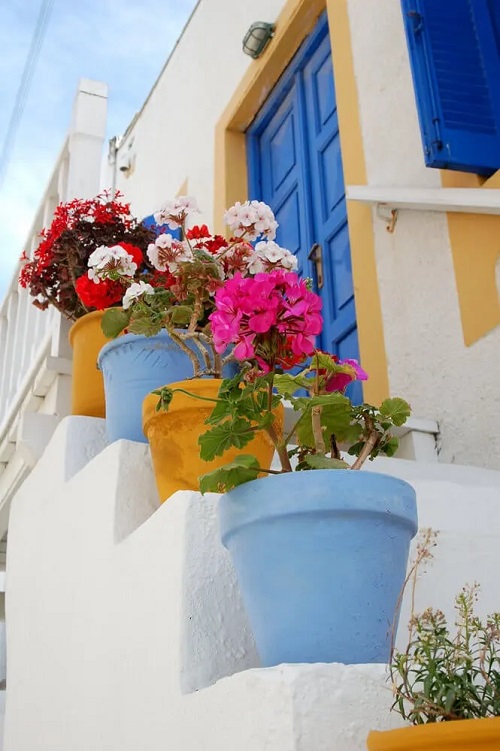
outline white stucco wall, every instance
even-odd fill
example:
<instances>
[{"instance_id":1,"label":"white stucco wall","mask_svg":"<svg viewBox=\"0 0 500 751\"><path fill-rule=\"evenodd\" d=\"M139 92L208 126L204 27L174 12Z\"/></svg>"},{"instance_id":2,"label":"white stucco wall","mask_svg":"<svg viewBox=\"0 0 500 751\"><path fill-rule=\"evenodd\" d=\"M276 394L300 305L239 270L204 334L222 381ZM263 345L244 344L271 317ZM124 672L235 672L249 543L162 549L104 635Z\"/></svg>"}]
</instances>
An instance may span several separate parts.
<instances>
[{"instance_id":1,"label":"white stucco wall","mask_svg":"<svg viewBox=\"0 0 500 751\"><path fill-rule=\"evenodd\" d=\"M157 751L168 748L190 751L284 751L363 751L368 729L396 726L400 718L389 714L390 697L384 666L299 665L260 669L230 560L219 541L216 514L218 496L181 492L159 508L146 445L118 441L103 450L103 421L90 418L66 418L59 426L45 454L14 500L10 524L7 569L8 683L4 751ZM500 473L387 459L374 465L377 471L390 471L409 480L418 491L420 522L441 532L433 569L421 578L417 594L417 608L436 604L450 614L454 593L467 581L478 580L482 586L481 612L498 609L497 572L500 564Z\"/></svg>"},{"instance_id":2,"label":"white stucco wall","mask_svg":"<svg viewBox=\"0 0 500 751\"><path fill-rule=\"evenodd\" d=\"M389 235L384 221L374 218L377 264L391 392L407 396L415 414L438 420L441 433L441 461L500 468L500 435L498 428L500 397L498 378L500 371L500 326L468 348L464 344L446 217L443 213L400 211L395 232ZM394 0L379 0L375 4L361 0L348 0L354 62L366 163L368 184L376 186L441 187L439 170L425 168L400 4Z\"/></svg>"},{"instance_id":3,"label":"white stucco wall","mask_svg":"<svg viewBox=\"0 0 500 751\"><path fill-rule=\"evenodd\" d=\"M274 22L283 4L282 0L239 0L236 13L232 3L227 0L202 0L198 6L149 98L119 150L124 154L133 138L130 154L136 160L130 176L126 178L118 170L117 185L131 202L134 210L140 215L146 215L159 208L164 201L174 196L188 179L188 192L197 198L202 214L199 218L211 225L213 220L214 136L215 126L251 61L242 51L242 40L251 23L258 21Z\"/></svg>"},{"instance_id":4,"label":"white stucco wall","mask_svg":"<svg viewBox=\"0 0 500 751\"><path fill-rule=\"evenodd\" d=\"M408 397L416 416L439 421L441 461L500 468L500 435L496 425L500 411L500 392L497 375L500 370L500 327L470 347L464 345L446 218L442 213L400 211L395 233L387 234L384 221L374 220L377 265L391 393ZM149 214L188 181L188 192L196 196L202 210L201 221L213 222L214 128L251 60L241 52L241 41L250 23L256 20L275 21L284 0L240 0L236 14L228 0L202 0L144 107L134 123L120 150L123 155L129 148L134 164L128 178L118 171L117 182L139 215ZM348 0L348 5L368 183L377 186L440 187L439 171L425 168L424 163L400 5L396 0Z\"/></svg>"}]
</instances>

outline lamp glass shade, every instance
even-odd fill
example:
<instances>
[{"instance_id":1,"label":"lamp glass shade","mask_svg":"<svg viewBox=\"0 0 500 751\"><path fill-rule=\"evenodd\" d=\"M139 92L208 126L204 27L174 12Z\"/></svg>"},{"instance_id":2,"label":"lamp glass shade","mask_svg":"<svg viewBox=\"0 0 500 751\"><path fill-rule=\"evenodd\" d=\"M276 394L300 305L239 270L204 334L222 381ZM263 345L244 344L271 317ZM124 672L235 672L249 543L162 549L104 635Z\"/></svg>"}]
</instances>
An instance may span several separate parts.
<instances>
[{"instance_id":1,"label":"lamp glass shade","mask_svg":"<svg viewBox=\"0 0 500 751\"><path fill-rule=\"evenodd\" d=\"M243 40L243 51L250 56L255 59L261 55L274 33L275 26L273 24L264 22L256 22L251 25Z\"/></svg>"}]
</instances>

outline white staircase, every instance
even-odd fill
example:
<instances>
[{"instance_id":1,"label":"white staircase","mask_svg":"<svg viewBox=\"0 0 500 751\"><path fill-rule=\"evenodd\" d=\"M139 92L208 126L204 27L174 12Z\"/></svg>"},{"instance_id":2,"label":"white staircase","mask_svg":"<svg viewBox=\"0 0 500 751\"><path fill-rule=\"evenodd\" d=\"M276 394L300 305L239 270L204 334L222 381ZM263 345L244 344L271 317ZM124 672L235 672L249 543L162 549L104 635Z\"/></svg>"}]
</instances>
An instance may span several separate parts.
<instances>
[{"instance_id":1,"label":"white staircase","mask_svg":"<svg viewBox=\"0 0 500 751\"><path fill-rule=\"evenodd\" d=\"M364 751L368 729L398 725L399 717L390 713L391 696L384 666L298 665L261 669L230 560L219 541L216 511L219 496L181 492L159 507L147 445L122 441L106 446L103 420L71 417L61 421L44 455L13 501L7 562L8 634L8 693L4 751L157 751L164 748L189 751ZM451 615L455 593L467 582L481 582L480 613L499 609L497 572L500 568L500 473L459 466L384 458L371 464L369 469L391 473L412 483L417 491L420 525L440 532L434 562L417 587L417 611L433 605ZM399 637L404 640L409 606L404 602Z\"/></svg>"}]
</instances>

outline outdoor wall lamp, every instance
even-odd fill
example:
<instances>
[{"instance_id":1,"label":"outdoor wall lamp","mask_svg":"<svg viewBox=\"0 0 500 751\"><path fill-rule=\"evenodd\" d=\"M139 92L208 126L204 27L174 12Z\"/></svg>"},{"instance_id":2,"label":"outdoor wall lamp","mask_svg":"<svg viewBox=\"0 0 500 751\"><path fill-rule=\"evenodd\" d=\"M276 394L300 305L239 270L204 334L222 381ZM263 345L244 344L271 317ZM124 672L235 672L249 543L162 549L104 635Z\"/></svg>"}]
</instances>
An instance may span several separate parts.
<instances>
[{"instance_id":1,"label":"outdoor wall lamp","mask_svg":"<svg viewBox=\"0 0 500 751\"><path fill-rule=\"evenodd\" d=\"M267 22L255 22L250 27L243 40L243 52L255 59L259 57L262 53L270 40L274 35L275 25Z\"/></svg>"}]
</instances>

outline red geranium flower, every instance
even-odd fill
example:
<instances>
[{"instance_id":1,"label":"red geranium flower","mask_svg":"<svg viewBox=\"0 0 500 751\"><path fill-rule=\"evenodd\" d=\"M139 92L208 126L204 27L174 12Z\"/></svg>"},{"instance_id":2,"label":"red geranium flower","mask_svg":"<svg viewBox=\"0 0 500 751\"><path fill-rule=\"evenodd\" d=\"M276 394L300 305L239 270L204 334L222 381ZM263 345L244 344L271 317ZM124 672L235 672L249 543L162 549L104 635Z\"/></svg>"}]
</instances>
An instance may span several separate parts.
<instances>
[{"instance_id":1,"label":"red geranium flower","mask_svg":"<svg viewBox=\"0 0 500 751\"><path fill-rule=\"evenodd\" d=\"M194 241L193 245L197 248L203 248L213 255L217 254L220 249L228 246L228 243L224 237L220 235L212 235L207 225L203 224L204 225L196 225L186 231L186 238L191 241Z\"/></svg>"},{"instance_id":2,"label":"red geranium flower","mask_svg":"<svg viewBox=\"0 0 500 751\"><path fill-rule=\"evenodd\" d=\"M215 254L222 248L228 247L228 243L225 238L219 235L215 235L204 243L204 246L210 253Z\"/></svg>"},{"instance_id":3,"label":"red geranium flower","mask_svg":"<svg viewBox=\"0 0 500 751\"><path fill-rule=\"evenodd\" d=\"M120 282L104 279L97 284L90 280L87 274L80 277L76 280L75 287L78 296L85 307L100 310L110 307L121 300L124 292L123 288Z\"/></svg>"},{"instance_id":4,"label":"red geranium flower","mask_svg":"<svg viewBox=\"0 0 500 751\"><path fill-rule=\"evenodd\" d=\"M206 224L201 225L195 225L190 229L186 231L186 237L190 240L196 239L207 238L211 236L210 230Z\"/></svg>"},{"instance_id":5,"label":"red geranium flower","mask_svg":"<svg viewBox=\"0 0 500 751\"><path fill-rule=\"evenodd\" d=\"M86 275L88 270L88 259L97 248L121 245L137 265L136 279L148 268L143 255L155 234L130 214L130 205L119 200L122 196L117 191L113 200L110 192L105 192L91 199L75 199L57 206L50 226L41 230L39 244L28 260L24 254L20 274L20 285L28 289L36 306L46 310L49 304L53 305L72 321L88 312L82 303L84 297L91 308L101 308L112 302L121 300L123 289L115 284L106 283L89 287L86 281L79 281L81 295L75 289L74 280Z\"/></svg>"},{"instance_id":6,"label":"red geranium flower","mask_svg":"<svg viewBox=\"0 0 500 751\"><path fill-rule=\"evenodd\" d=\"M141 249L134 245L124 242L116 243L125 250L132 258L139 268L144 261L143 254Z\"/></svg>"}]
</instances>

